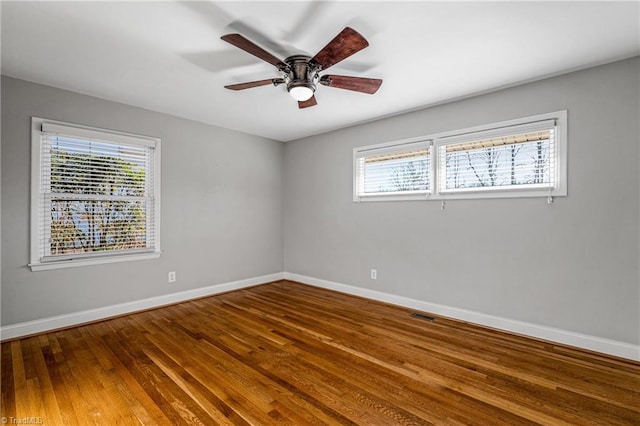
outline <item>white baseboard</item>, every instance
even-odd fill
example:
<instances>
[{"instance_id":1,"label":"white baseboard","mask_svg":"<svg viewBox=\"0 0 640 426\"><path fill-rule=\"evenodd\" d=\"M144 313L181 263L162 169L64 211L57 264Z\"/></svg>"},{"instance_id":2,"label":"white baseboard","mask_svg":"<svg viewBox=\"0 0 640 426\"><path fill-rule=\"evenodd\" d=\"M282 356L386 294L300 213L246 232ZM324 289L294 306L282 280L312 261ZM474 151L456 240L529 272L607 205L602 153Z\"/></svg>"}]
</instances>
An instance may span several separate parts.
<instances>
[{"instance_id":1,"label":"white baseboard","mask_svg":"<svg viewBox=\"0 0 640 426\"><path fill-rule=\"evenodd\" d=\"M519 321L414 299L406 297L287 272L273 274L236 281L190 290L84 311L9 325L0 327L0 340L7 340L105 319L126 314L181 302L275 281L285 279L410 308L498 329L616 356L640 362L640 346L622 342L540 325Z\"/></svg>"},{"instance_id":2,"label":"white baseboard","mask_svg":"<svg viewBox=\"0 0 640 426\"><path fill-rule=\"evenodd\" d=\"M7 340L96 321L135 312L181 302L266 283L284 279L284 272L272 274L210 286L129 302L83 311L4 326L0 327L0 335L2 340Z\"/></svg>"},{"instance_id":3,"label":"white baseboard","mask_svg":"<svg viewBox=\"0 0 640 426\"><path fill-rule=\"evenodd\" d=\"M358 296L389 303L472 323L532 337L611 355L636 361L640 361L640 346L627 343L530 323L495 316L458 308L418 300L364 288L329 281L297 274L284 272L285 279Z\"/></svg>"}]
</instances>

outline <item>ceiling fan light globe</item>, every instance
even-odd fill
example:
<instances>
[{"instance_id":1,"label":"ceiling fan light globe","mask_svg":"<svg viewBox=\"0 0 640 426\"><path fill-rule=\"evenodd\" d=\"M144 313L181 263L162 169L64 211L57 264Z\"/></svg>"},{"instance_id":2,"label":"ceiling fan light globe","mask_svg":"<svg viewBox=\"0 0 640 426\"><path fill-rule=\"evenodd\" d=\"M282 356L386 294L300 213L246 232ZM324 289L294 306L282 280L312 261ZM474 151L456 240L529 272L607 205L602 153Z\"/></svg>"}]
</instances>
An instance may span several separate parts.
<instances>
[{"instance_id":1,"label":"ceiling fan light globe","mask_svg":"<svg viewBox=\"0 0 640 426\"><path fill-rule=\"evenodd\" d=\"M289 88L289 94L296 100L301 102L309 100L314 94L314 91L310 87L304 86L295 86Z\"/></svg>"}]
</instances>

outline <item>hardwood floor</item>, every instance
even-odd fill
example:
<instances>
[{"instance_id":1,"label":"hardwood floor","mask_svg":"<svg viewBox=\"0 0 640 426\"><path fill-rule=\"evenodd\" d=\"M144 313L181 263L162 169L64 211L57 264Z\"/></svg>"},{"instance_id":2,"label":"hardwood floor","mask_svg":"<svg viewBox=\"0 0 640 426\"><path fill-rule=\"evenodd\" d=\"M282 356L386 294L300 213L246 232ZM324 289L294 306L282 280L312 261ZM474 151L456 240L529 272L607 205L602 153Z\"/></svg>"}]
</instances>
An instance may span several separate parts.
<instances>
[{"instance_id":1,"label":"hardwood floor","mask_svg":"<svg viewBox=\"0 0 640 426\"><path fill-rule=\"evenodd\" d=\"M275 424L439 424L518 425L523 424L640 425L640 364L519 337L439 317L433 322L411 316L410 310L295 283L282 281L66 330L2 343L2 416L22 420L26 417L46 425L84 425Z\"/></svg>"}]
</instances>

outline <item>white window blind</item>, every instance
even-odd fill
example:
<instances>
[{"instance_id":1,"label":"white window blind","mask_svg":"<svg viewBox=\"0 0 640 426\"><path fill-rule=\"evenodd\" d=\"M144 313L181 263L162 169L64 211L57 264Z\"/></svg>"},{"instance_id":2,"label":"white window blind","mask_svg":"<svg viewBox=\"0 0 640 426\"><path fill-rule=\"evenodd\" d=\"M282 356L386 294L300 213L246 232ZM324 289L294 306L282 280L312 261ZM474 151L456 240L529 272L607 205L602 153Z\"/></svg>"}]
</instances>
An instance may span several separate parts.
<instances>
[{"instance_id":1,"label":"white window blind","mask_svg":"<svg viewBox=\"0 0 640 426\"><path fill-rule=\"evenodd\" d=\"M37 231L37 259L32 255L32 263L78 260L159 252L158 203L157 161L159 148L153 139L103 132L96 129L78 128L43 122L39 136L39 170L37 196L36 226L31 228Z\"/></svg>"},{"instance_id":2,"label":"white window blind","mask_svg":"<svg viewBox=\"0 0 640 426\"><path fill-rule=\"evenodd\" d=\"M567 111L563 110L433 134L428 134L407 140L354 148L353 179L353 201L432 200L537 197L545 197L548 203L552 203L554 197L567 195Z\"/></svg>"},{"instance_id":3,"label":"white window blind","mask_svg":"<svg viewBox=\"0 0 640 426\"><path fill-rule=\"evenodd\" d=\"M431 147L429 142L415 142L405 144L376 148L363 149L355 152L356 180L356 197L362 197L404 195L424 195L430 191L431 158Z\"/></svg>"},{"instance_id":4,"label":"white window blind","mask_svg":"<svg viewBox=\"0 0 640 426\"><path fill-rule=\"evenodd\" d=\"M447 193L506 190L551 189L556 188L556 128L555 119L543 121L444 138L438 147L438 171L439 193Z\"/></svg>"}]
</instances>

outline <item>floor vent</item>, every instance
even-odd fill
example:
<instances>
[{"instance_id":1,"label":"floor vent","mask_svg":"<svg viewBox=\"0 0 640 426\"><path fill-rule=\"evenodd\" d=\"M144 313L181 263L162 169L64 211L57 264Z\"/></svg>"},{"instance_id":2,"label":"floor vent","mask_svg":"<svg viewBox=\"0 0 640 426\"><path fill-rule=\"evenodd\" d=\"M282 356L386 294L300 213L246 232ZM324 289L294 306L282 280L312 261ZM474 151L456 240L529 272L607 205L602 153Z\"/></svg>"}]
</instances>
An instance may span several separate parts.
<instances>
[{"instance_id":1,"label":"floor vent","mask_svg":"<svg viewBox=\"0 0 640 426\"><path fill-rule=\"evenodd\" d=\"M432 322L436 320L436 318L423 314L415 312L411 313L411 316L415 318L422 319L428 321L432 321Z\"/></svg>"}]
</instances>

